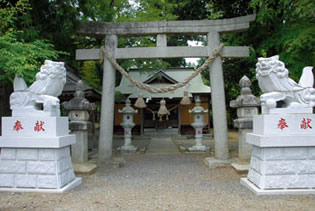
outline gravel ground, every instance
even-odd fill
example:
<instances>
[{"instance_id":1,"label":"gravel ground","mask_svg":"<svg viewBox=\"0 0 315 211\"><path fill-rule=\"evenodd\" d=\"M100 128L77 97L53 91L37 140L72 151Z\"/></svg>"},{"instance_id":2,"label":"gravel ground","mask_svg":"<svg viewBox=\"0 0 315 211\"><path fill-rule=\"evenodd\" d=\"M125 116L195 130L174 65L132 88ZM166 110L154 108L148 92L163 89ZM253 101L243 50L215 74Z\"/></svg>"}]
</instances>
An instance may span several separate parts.
<instances>
[{"instance_id":1,"label":"gravel ground","mask_svg":"<svg viewBox=\"0 0 315 211\"><path fill-rule=\"evenodd\" d=\"M203 164L203 160L210 154L140 154L127 154L122 157L127 161L124 167L118 168L110 163L99 165L95 174L88 176L82 176L83 182L80 186L66 193L60 194L20 193L0 192L0 210L315 210L315 195L279 196L257 196L244 187L240 185L240 178L243 176L238 174L229 166L212 169ZM194 143L191 139L180 138L174 140L176 145ZM235 137L230 140L231 149L230 152L234 152L235 145ZM148 141L135 141L143 146L148 144ZM204 141L210 146L214 143L210 141ZM119 159L119 155L115 153L116 160Z\"/></svg>"},{"instance_id":2,"label":"gravel ground","mask_svg":"<svg viewBox=\"0 0 315 211\"><path fill-rule=\"evenodd\" d=\"M125 156L126 164L123 168L115 168L109 164L104 164L100 166L95 174L88 176L83 176L83 184L76 188L63 194L19 193L0 192L0 210L315 210L315 196L256 196L248 190L240 185L240 176L230 167L211 169L202 163L206 155L189 155L185 154L175 155L159 155L135 154Z\"/></svg>"}]
</instances>

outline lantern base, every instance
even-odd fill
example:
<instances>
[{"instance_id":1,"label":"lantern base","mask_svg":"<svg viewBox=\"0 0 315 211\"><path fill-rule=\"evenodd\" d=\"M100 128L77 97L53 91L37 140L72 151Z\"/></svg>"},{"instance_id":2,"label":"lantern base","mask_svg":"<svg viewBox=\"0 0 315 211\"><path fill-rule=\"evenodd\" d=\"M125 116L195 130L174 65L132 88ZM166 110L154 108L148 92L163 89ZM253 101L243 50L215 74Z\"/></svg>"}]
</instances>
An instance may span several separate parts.
<instances>
[{"instance_id":1,"label":"lantern base","mask_svg":"<svg viewBox=\"0 0 315 211\"><path fill-rule=\"evenodd\" d=\"M188 151L191 152L205 152L209 150L209 147L207 147L204 145L195 145L193 146L188 148Z\"/></svg>"},{"instance_id":2,"label":"lantern base","mask_svg":"<svg viewBox=\"0 0 315 211\"><path fill-rule=\"evenodd\" d=\"M128 146L123 145L125 146L120 147L120 151L126 153L135 153L138 149L138 148L132 145L126 145Z\"/></svg>"}]
</instances>

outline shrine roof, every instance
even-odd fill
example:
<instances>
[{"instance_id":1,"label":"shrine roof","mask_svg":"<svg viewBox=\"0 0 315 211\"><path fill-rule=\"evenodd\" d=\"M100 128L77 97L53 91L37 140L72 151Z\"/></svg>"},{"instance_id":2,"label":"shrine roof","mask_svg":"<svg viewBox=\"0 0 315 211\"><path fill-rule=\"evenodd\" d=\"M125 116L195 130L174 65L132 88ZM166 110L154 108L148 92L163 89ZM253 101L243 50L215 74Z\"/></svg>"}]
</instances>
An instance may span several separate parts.
<instances>
[{"instance_id":1,"label":"shrine roof","mask_svg":"<svg viewBox=\"0 0 315 211\"><path fill-rule=\"evenodd\" d=\"M152 86L158 88L167 87L177 82L181 82L185 79L191 75L194 70L193 68L169 68L169 69L150 71L130 70L129 75L134 79L140 82L146 82ZM151 97L154 98L182 98L184 94L185 87L180 88L174 91L166 93L150 93L146 91L134 86L127 78L123 76L119 85L114 89L125 95L129 95L130 98L137 98L141 92L145 98ZM200 74L193 78L188 86L188 90L190 98L194 94L205 94L211 92L211 88L203 83L202 79Z\"/></svg>"}]
</instances>

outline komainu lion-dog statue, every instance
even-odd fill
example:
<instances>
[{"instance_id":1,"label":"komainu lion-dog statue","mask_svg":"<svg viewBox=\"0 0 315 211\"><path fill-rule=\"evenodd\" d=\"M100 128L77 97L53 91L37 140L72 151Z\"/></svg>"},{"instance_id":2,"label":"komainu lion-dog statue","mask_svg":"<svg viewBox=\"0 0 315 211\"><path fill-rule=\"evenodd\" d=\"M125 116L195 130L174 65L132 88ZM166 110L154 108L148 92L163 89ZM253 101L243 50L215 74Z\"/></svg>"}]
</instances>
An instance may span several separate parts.
<instances>
[{"instance_id":1,"label":"komainu lion-dog statue","mask_svg":"<svg viewBox=\"0 0 315 211\"><path fill-rule=\"evenodd\" d=\"M308 66L303 69L302 75L298 83L297 83L288 77L289 71L285 67L284 63L279 60L279 55L268 58L259 58L256 67L256 77L258 80L259 85L264 94L262 94L260 98L262 109L262 113L278 113L276 112L289 113L296 112L300 109L302 112L306 109L311 110L315 105L315 89L313 88L314 82L314 77L312 71L313 67ZM274 109L276 108L283 108L281 109Z\"/></svg>"},{"instance_id":2,"label":"komainu lion-dog statue","mask_svg":"<svg viewBox=\"0 0 315 211\"><path fill-rule=\"evenodd\" d=\"M60 102L58 97L62 92L64 85L66 82L66 70L64 66L64 62L55 62L48 60L46 60L44 65L41 66L40 71L36 75L36 81L28 88L23 78L16 75L14 82L14 91L10 97L10 107L12 111L12 116L39 116L37 115L46 116L60 116Z\"/></svg>"}]
</instances>

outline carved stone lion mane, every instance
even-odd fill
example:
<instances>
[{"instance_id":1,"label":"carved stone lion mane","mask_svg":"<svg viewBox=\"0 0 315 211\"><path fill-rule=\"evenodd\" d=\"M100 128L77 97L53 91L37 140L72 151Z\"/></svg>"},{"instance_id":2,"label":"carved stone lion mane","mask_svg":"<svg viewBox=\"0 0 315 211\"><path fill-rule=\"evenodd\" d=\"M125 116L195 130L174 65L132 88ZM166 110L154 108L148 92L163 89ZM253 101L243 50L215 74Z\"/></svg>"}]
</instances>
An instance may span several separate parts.
<instances>
[{"instance_id":1,"label":"carved stone lion mane","mask_svg":"<svg viewBox=\"0 0 315 211\"><path fill-rule=\"evenodd\" d=\"M289 71L285 67L284 63L279 60L279 56L275 56L268 58L259 58L256 67L256 76L258 80L259 85L264 94L260 97L262 108L262 113L269 113L270 109L279 108L288 108L287 111L292 108L312 108L315 104L315 90L313 87L314 81L314 77L312 71L312 67L306 67L303 69L303 73L298 84L288 77ZM285 110L282 111L286 112Z\"/></svg>"},{"instance_id":2,"label":"carved stone lion mane","mask_svg":"<svg viewBox=\"0 0 315 211\"><path fill-rule=\"evenodd\" d=\"M36 75L36 80L28 89L23 78L16 76L14 80L14 91L10 97L10 107L12 111L12 116L35 116L39 115L46 116L60 116L60 103L58 97L62 92L64 85L66 81L66 70L63 62L55 62L48 60L46 60L44 65L41 66L40 71Z\"/></svg>"}]
</instances>

